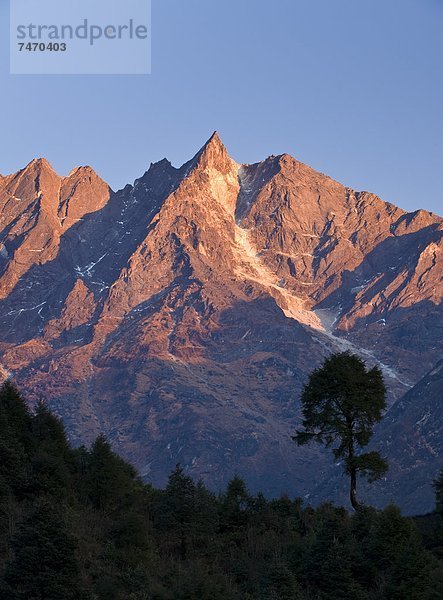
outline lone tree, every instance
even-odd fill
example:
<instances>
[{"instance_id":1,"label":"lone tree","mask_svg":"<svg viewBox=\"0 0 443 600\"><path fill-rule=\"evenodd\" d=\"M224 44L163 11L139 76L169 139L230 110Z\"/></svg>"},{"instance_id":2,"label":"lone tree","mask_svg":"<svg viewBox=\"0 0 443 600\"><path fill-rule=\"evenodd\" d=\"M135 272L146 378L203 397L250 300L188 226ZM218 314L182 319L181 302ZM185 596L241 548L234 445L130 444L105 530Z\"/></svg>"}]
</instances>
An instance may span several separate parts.
<instances>
[{"instance_id":1,"label":"lone tree","mask_svg":"<svg viewBox=\"0 0 443 600\"><path fill-rule=\"evenodd\" d=\"M368 443L372 435L374 425L380 421L386 406L386 390L381 371L377 366L367 371L363 361L357 356L346 352L333 355L326 359L322 367L313 372L304 388L301 396L303 419L303 430L296 432L292 439L299 445L304 445L313 440L328 447L332 446L335 457L343 460L344 471L350 478L350 500L355 511L360 507L356 492L358 474L365 476L370 483L381 478L386 472L388 468L387 462L377 452L359 453Z\"/></svg>"}]
</instances>

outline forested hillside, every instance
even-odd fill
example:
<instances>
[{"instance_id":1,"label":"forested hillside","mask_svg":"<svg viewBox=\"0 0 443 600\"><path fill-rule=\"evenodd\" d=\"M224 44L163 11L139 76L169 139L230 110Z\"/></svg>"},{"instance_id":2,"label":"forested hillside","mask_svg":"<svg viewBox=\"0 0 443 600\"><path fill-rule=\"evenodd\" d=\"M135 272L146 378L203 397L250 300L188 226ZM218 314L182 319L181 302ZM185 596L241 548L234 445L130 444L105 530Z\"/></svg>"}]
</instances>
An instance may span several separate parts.
<instances>
[{"instance_id":1,"label":"forested hillside","mask_svg":"<svg viewBox=\"0 0 443 600\"><path fill-rule=\"evenodd\" d=\"M5 600L124 600L235 600L341 600L441 600L443 596L443 473L436 485L437 507L433 514L413 519L403 517L394 505L378 512L366 506L353 514L327 503L314 509L289 496L267 501L262 495L250 496L242 479L234 477L225 491L217 495L188 478L177 465L164 491L143 483L133 468L117 456L103 437L99 437L90 449L70 447L62 423L41 403L33 414L10 382L0 389L0 599Z\"/></svg>"}]
</instances>

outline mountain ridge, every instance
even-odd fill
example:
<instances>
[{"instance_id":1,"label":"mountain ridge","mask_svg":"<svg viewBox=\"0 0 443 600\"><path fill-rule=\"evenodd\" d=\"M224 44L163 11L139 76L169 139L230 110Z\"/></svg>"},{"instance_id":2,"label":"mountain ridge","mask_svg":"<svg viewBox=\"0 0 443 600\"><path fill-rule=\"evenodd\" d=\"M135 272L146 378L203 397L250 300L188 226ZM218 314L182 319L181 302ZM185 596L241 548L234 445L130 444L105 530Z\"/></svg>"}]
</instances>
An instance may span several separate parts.
<instances>
[{"instance_id":1,"label":"mountain ridge","mask_svg":"<svg viewBox=\"0 0 443 600\"><path fill-rule=\"evenodd\" d=\"M235 163L216 132L191 160L176 169L166 158L152 165L136 182L114 193L89 167L76 168L64 179L55 174L47 161L36 161L20 178L22 199L14 201L16 173L0 180L0 362L34 400L42 394L66 421L73 440L84 443L104 431L123 454L157 484L179 458L194 476L204 476L215 486L224 484L234 470L242 470L256 486L277 493L283 489L307 493L315 487L314 472L327 473L327 458L317 449L295 450L289 437L299 418L298 395L308 374L330 351L357 351L369 364L380 364L387 378L391 405L432 368L441 354L441 259L443 219L423 211L408 213L368 192L356 192L285 154L249 166Z\"/></svg>"}]
</instances>

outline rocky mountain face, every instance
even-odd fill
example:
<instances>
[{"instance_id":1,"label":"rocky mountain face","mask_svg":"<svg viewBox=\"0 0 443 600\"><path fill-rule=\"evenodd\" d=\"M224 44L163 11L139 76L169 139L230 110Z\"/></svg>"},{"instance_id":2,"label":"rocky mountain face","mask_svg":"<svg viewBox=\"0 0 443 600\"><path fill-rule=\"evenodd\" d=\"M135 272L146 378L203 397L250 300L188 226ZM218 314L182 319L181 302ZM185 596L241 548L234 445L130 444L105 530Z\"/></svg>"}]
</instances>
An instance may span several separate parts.
<instances>
[{"instance_id":1,"label":"rocky mountain face","mask_svg":"<svg viewBox=\"0 0 443 600\"><path fill-rule=\"evenodd\" d=\"M394 405L379 429L372 444L381 448L382 452L390 457L390 472L386 481L371 492L373 498L379 491L382 499L387 502L397 498L404 498L403 503L404 509L410 513L425 513L435 503L435 492L429 485L442 466L443 446L443 437L441 429L443 422L443 359L402 398Z\"/></svg>"},{"instance_id":2,"label":"rocky mountain face","mask_svg":"<svg viewBox=\"0 0 443 600\"><path fill-rule=\"evenodd\" d=\"M406 392L415 399L415 385L435 364L442 353L442 218L425 211L407 213L369 193L349 189L284 154L253 165L239 165L231 159L216 133L199 153L179 169L165 160L155 164L138 181L115 193L87 166L75 170L66 178L59 177L45 160L36 160L18 173L0 179L0 373L12 375L33 401L42 396L64 419L73 440L88 443L101 432L155 484L163 484L170 469L179 461L190 474L218 488L235 473L245 476L251 488L273 494L322 495L335 468L320 447L296 448L289 436L300 419L299 394L308 374L332 351L349 350L382 367L390 392L389 421L406 433L406 421L396 403ZM395 500L411 511L423 506L404 496L414 454L405 450L411 461L397 462ZM429 416L429 428L422 440L441 433L442 421ZM386 423L379 431L378 443L392 454ZM428 471L438 468L439 452Z\"/></svg>"}]
</instances>

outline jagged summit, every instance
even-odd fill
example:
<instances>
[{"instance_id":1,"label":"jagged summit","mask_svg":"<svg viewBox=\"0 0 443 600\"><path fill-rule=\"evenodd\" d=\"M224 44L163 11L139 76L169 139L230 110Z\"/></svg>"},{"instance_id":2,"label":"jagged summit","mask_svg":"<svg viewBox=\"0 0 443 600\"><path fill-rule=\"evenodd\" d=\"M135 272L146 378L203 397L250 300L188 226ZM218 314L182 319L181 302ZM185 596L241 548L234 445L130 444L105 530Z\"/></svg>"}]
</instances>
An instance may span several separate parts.
<instances>
[{"instance_id":1,"label":"jagged summit","mask_svg":"<svg viewBox=\"0 0 443 600\"><path fill-rule=\"evenodd\" d=\"M138 178L134 182L134 186L153 176L159 177L163 175L167 177L171 174L180 170L179 168L174 167L170 161L166 157L158 161L151 162L148 168L142 176Z\"/></svg>"},{"instance_id":2,"label":"jagged summit","mask_svg":"<svg viewBox=\"0 0 443 600\"><path fill-rule=\"evenodd\" d=\"M208 149L212 148L223 149L226 151L226 149L224 145L218 132L219 131L214 131L210 138L208 140L204 145L202 148L202 150Z\"/></svg>"},{"instance_id":3,"label":"jagged summit","mask_svg":"<svg viewBox=\"0 0 443 600\"><path fill-rule=\"evenodd\" d=\"M149 169L149 170L153 169L154 170L164 168L168 168L173 166L171 162L166 158L164 158L160 160L155 162L151 162Z\"/></svg>"},{"instance_id":4,"label":"jagged summit","mask_svg":"<svg viewBox=\"0 0 443 600\"><path fill-rule=\"evenodd\" d=\"M65 176L58 174L50 162L44 157L32 159L27 165L16 172L5 176L0 175L0 181L5 180L23 179L23 177L46 176L54 180L64 180L75 177L91 177L98 180L103 181L101 177L97 173L91 165L80 165L75 167Z\"/></svg>"},{"instance_id":5,"label":"jagged summit","mask_svg":"<svg viewBox=\"0 0 443 600\"><path fill-rule=\"evenodd\" d=\"M39 170L47 169L55 172L55 170L47 159L43 157L39 157L41 158L35 158L31 160L25 168L25 170L29 168L35 168Z\"/></svg>"},{"instance_id":6,"label":"jagged summit","mask_svg":"<svg viewBox=\"0 0 443 600\"><path fill-rule=\"evenodd\" d=\"M194 167L197 166L204 169L214 169L224 174L228 173L234 167L239 168L230 156L217 131L216 130L192 160L191 163Z\"/></svg>"},{"instance_id":7,"label":"jagged summit","mask_svg":"<svg viewBox=\"0 0 443 600\"><path fill-rule=\"evenodd\" d=\"M80 165L75 167L69 172L69 173L67 177L70 177L76 174L83 175L89 175L99 177L94 168L89 165Z\"/></svg>"},{"instance_id":8,"label":"jagged summit","mask_svg":"<svg viewBox=\"0 0 443 600\"><path fill-rule=\"evenodd\" d=\"M8 177L13 178L33 178L45 180L51 180L55 182L57 180L62 179L56 172L50 163L46 158L33 158L26 166Z\"/></svg>"}]
</instances>

